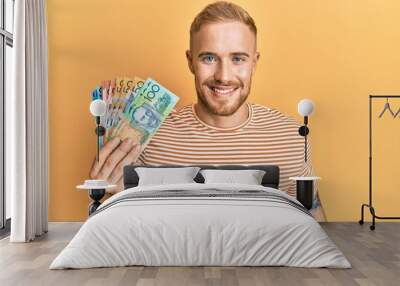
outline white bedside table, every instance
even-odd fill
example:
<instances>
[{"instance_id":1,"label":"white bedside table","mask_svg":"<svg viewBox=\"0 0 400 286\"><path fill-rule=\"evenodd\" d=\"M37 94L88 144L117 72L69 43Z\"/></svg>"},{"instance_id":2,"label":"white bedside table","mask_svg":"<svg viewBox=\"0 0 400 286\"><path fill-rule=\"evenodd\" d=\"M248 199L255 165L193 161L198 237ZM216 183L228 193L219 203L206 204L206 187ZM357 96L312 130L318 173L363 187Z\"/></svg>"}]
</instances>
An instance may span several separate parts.
<instances>
[{"instance_id":1,"label":"white bedside table","mask_svg":"<svg viewBox=\"0 0 400 286\"><path fill-rule=\"evenodd\" d=\"M314 187L314 181L321 179L320 177L314 176L307 176L303 177L291 177L288 179L296 181L296 196L297 200L303 204L303 206L309 210L312 208L313 199Z\"/></svg>"},{"instance_id":2,"label":"white bedside table","mask_svg":"<svg viewBox=\"0 0 400 286\"><path fill-rule=\"evenodd\" d=\"M106 182L107 181L101 180L87 180L86 179L85 184L76 186L77 189L82 189L89 190L88 195L89 193L89 197L93 200L88 209L89 215L90 216L101 204L100 200L102 199L105 194L106 189L115 187L118 185L111 185Z\"/></svg>"}]
</instances>

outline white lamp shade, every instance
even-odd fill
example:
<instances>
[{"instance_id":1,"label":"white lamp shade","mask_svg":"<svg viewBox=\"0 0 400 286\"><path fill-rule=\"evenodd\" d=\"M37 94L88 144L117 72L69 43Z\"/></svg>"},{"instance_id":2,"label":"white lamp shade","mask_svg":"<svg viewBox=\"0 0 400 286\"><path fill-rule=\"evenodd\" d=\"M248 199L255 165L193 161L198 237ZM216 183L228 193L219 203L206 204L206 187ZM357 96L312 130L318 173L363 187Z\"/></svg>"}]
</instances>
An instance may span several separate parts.
<instances>
[{"instance_id":1,"label":"white lamp shade","mask_svg":"<svg viewBox=\"0 0 400 286\"><path fill-rule=\"evenodd\" d=\"M106 104L103 100L99 99L95 99L97 100L93 100L90 105L90 111L93 116L102 116L105 114L106 110Z\"/></svg>"},{"instance_id":2,"label":"white lamp shade","mask_svg":"<svg viewBox=\"0 0 400 286\"><path fill-rule=\"evenodd\" d=\"M308 116L312 114L314 110L314 104L311 100L307 99L302 99L298 104L298 113L302 116Z\"/></svg>"}]
</instances>

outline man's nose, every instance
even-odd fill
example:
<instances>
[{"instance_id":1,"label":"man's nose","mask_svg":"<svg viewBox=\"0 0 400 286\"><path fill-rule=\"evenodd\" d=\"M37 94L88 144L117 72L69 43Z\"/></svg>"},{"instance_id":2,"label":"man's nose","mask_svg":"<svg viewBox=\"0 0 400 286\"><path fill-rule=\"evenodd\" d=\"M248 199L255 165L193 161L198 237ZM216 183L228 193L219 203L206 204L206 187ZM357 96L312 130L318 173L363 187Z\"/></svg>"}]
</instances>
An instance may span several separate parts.
<instances>
[{"instance_id":1,"label":"man's nose","mask_svg":"<svg viewBox=\"0 0 400 286\"><path fill-rule=\"evenodd\" d=\"M221 60L218 64L217 66L217 70L215 72L214 77L216 81L224 83L227 82L231 81L232 73L232 69L230 65L229 61L225 60Z\"/></svg>"}]
</instances>

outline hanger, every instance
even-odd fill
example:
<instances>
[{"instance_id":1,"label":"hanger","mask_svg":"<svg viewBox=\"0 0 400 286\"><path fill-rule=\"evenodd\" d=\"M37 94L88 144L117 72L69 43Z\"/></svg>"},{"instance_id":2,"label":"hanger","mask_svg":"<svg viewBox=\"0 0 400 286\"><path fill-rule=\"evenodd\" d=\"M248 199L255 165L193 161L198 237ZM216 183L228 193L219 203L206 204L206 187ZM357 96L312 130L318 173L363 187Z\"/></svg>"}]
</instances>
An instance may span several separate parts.
<instances>
[{"instance_id":1,"label":"hanger","mask_svg":"<svg viewBox=\"0 0 400 286\"><path fill-rule=\"evenodd\" d=\"M395 113L394 117L396 118L400 113L400 107L399 110Z\"/></svg>"},{"instance_id":2,"label":"hanger","mask_svg":"<svg viewBox=\"0 0 400 286\"><path fill-rule=\"evenodd\" d=\"M395 115L393 111L392 111L389 103L388 98L386 98L386 102L384 106L384 108L380 115L379 116L380 119L384 114L387 111L385 110L389 110L389 111L394 118L395 116ZM396 115L398 114L400 110L397 113L396 111Z\"/></svg>"}]
</instances>

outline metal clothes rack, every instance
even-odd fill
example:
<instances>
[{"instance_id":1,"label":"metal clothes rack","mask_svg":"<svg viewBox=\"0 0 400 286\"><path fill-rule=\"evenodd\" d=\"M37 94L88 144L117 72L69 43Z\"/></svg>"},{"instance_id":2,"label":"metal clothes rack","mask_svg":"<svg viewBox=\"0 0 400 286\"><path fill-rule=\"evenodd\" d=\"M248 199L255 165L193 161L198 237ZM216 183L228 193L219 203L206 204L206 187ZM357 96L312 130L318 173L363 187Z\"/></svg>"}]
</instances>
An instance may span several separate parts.
<instances>
[{"instance_id":1,"label":"metal clothes rack","mask_svg":"<svg viewBox=\"0 0 400 286\"><path fill-rule=\"evenodd\" d=\"M369 204L362 204L361 209L361 219L359 220L359 224L362 225L364 224L364 207L368 207L372 216L372 225L370 225L370 230L375 230L375 219L388 220L400 219L400 217L383 217L377 215L373 206L372 197L372 103L373 99L378 99L387 98L385 99L394 98L400 98L400 95L370 95L369 98Z\"/></svg>"}]
</instances>

